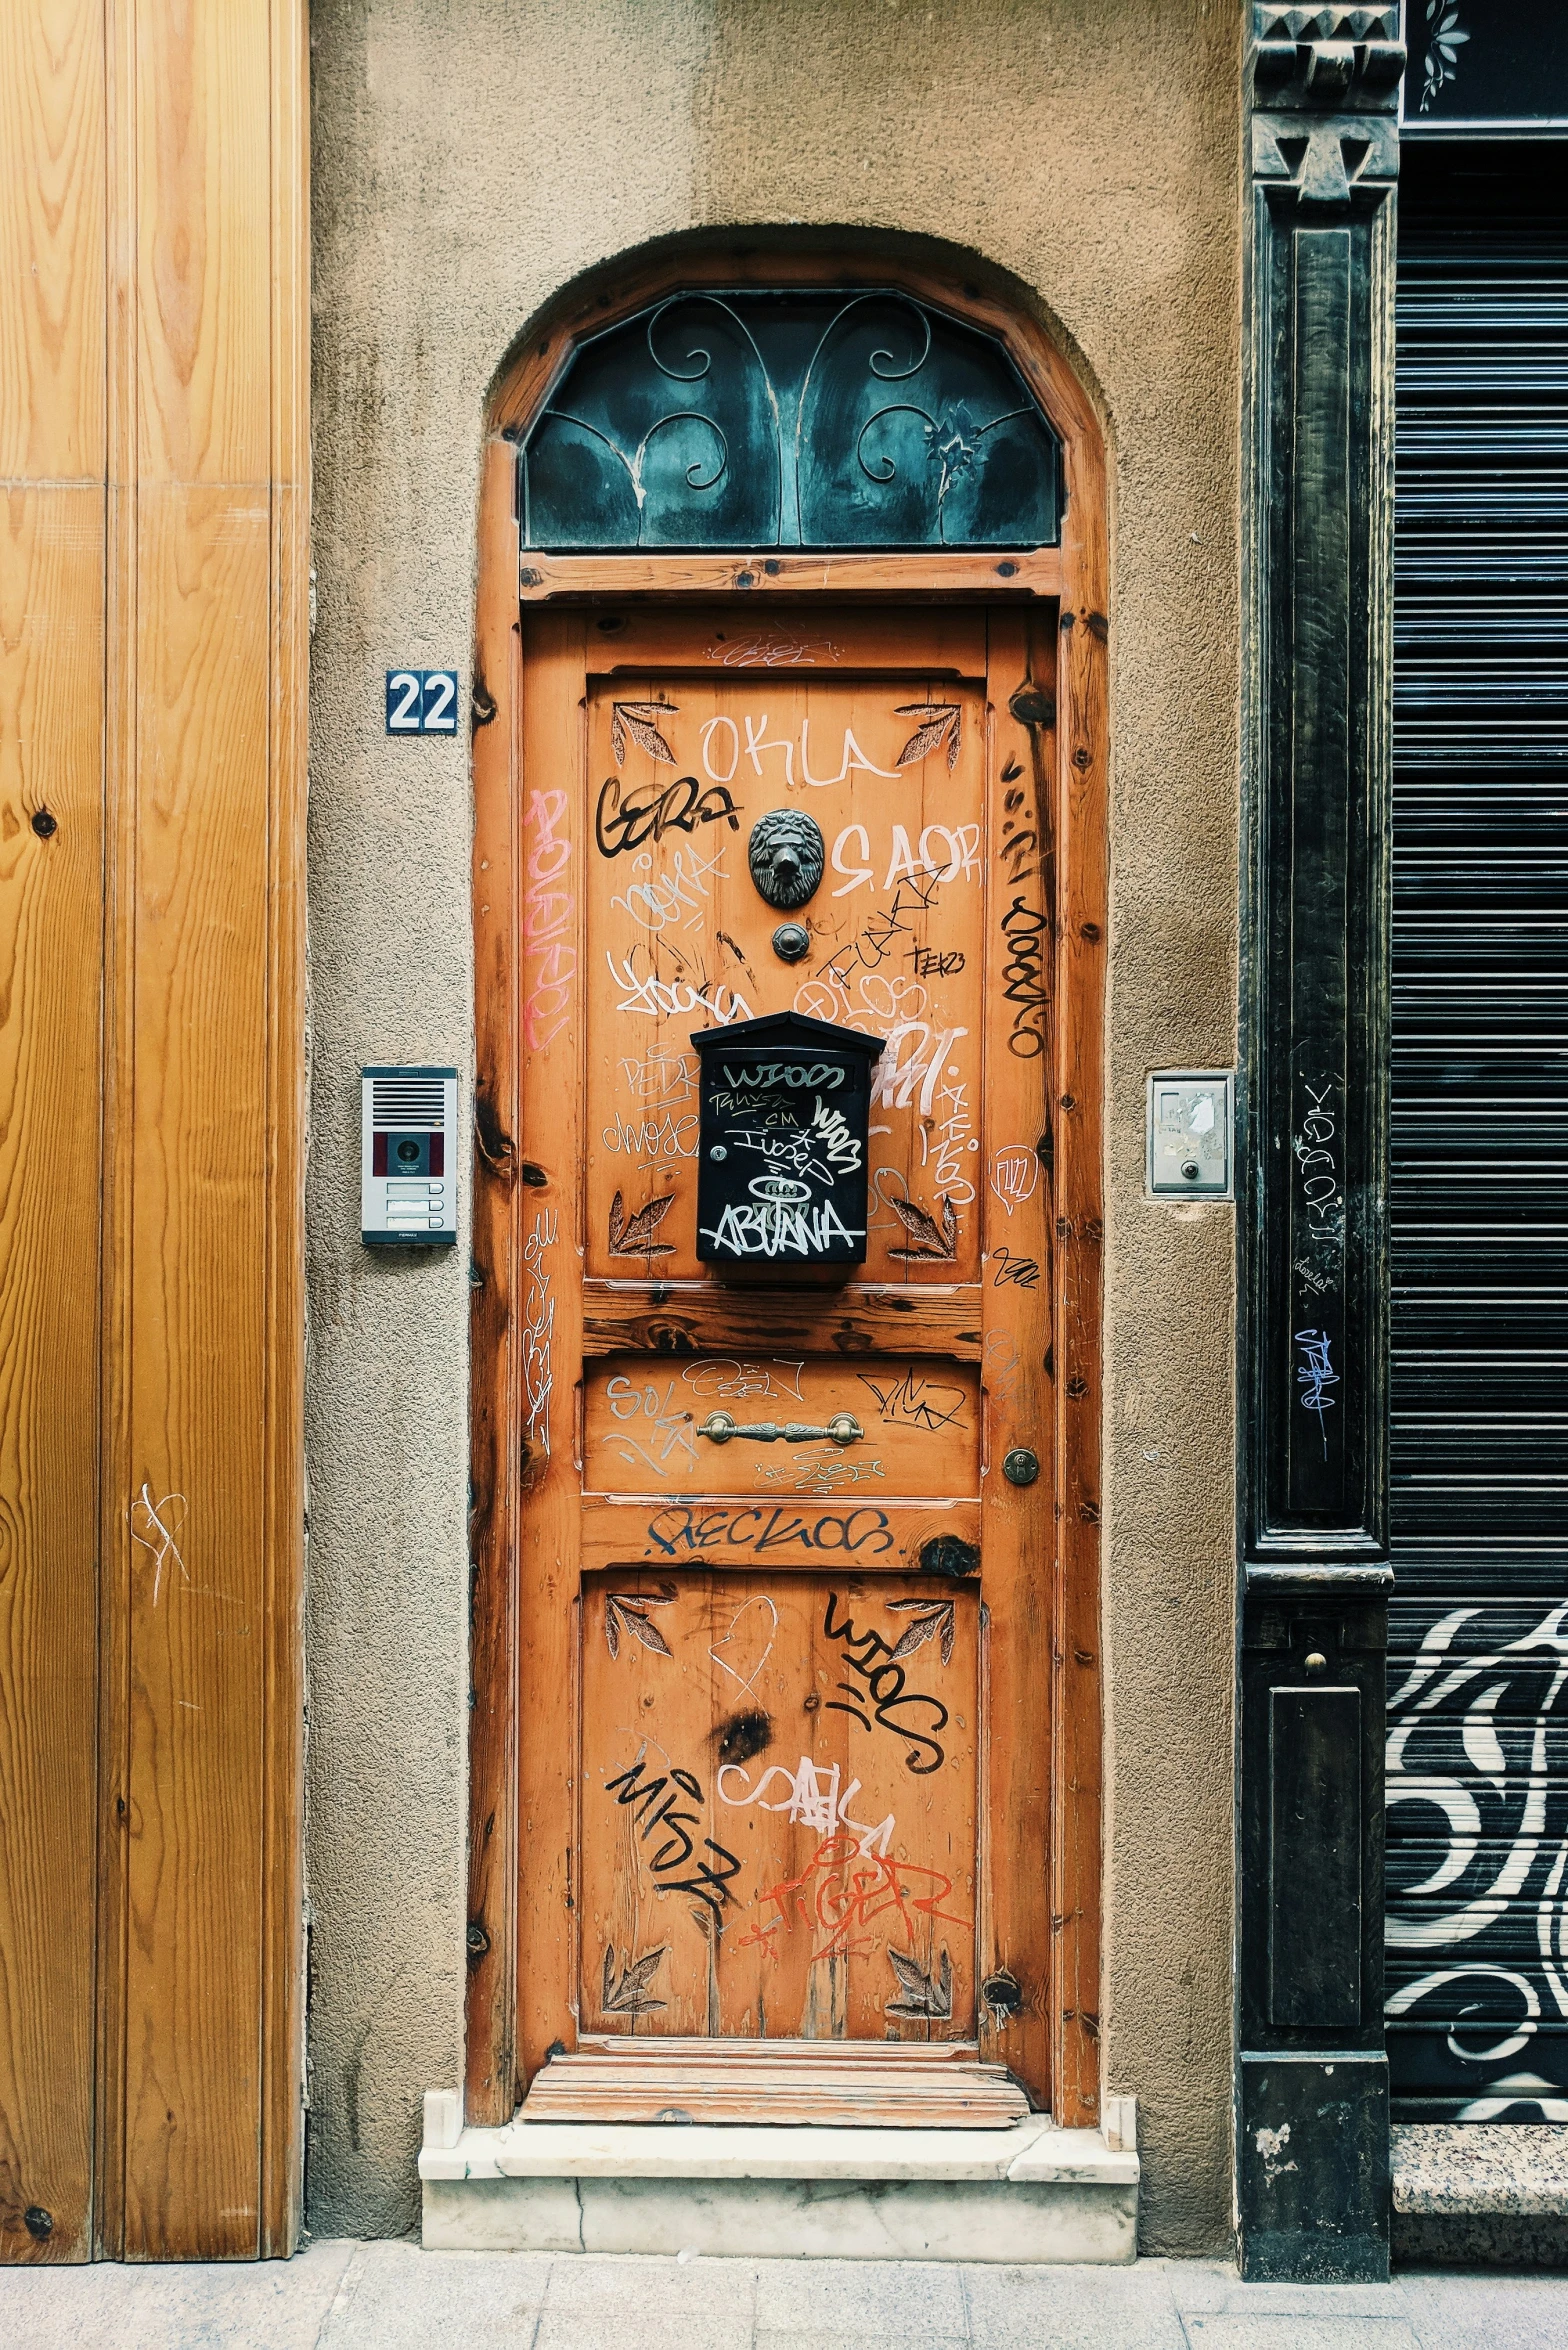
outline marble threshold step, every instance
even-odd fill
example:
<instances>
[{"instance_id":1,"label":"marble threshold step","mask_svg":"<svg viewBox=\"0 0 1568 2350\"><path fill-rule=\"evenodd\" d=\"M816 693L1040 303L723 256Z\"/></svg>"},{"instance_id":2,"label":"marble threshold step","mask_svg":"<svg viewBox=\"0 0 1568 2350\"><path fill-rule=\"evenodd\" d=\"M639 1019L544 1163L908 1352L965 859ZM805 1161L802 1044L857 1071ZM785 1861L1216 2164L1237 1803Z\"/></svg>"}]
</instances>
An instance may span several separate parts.
<instances>
[{"instance_id":1,"label":"marble threshold step","mask_svg":"<svg viewBox=\"0 0 1568 2350\"><path fill-rule=\"evenodd\" d=\"M999 2129L514 2122L497 2128L462 2127L456 2092L432 2092L426 2099L425 2141L419 2159L426 2248L1039 2263L1130 2264L1136 2255L1139 2164L1133 2142L1132 2099L1110 2100L1114 2146L1100 2130L1059 2128L1039 2114Z\"/></svg>"},{"instance_id":2,"label":"marble threshold step","mask_svg":"<svg viewBox=\"0 0 1568 2350\"><path fill-rule=\"evenodd\" d=\"M1397 2124L1391 2129L1392 2243L1395 2260L1408 2265L1452 2265L1560 2270L1568 2266L1568 2120L1554 2122ZM1546 2087L1532 2080L1520 2087Z\"/></svg>"}]
</instances>

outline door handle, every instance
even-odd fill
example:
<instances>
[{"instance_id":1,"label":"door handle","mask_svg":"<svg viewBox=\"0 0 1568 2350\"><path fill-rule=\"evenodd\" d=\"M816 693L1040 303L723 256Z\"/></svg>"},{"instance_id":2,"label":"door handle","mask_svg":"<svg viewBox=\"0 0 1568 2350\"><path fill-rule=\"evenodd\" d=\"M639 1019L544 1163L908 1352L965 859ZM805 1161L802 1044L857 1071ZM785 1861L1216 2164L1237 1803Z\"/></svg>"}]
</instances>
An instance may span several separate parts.
<instances>
[{"instance_id":1,"label":"door handle","mask_svg":"<svg viewBox=\"0 0 1568 2350\"><path fill-rule=\"evenodd\" d=\"M790 1443L829 1441L844 1447L861 1440L865 1431L850 1413L835 1413L824 1427L793 1422L782 1424L767 1422L742 1425L726 1412L714 1410L695 1433L719 1444L726 1443L736 1436L769 1443L781 1440Z\"/></svg>"}]
</instances>

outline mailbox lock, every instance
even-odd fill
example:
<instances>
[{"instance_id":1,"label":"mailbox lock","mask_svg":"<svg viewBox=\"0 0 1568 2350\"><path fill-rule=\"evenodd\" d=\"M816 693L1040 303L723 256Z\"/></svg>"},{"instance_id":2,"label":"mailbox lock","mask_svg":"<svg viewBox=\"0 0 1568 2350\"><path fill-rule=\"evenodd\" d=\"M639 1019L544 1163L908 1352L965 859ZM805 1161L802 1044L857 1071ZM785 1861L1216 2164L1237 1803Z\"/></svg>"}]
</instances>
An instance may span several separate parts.
<instances>
[{"instance_id":1,"label":"mailbox lock","mask_svg":"<svg viewBox=\"0 0 1568 2350\"><path fill-rule=\"evenodd\" d=\"M721 1445L736 1436L762 1442L784 1441L790 1443L830 1441L842 1447L861 1440L864 1432L859 1422L849 1413L837 1413L822 1427L799 1423L780 1424L769 1422L740 1425L726 1412L714 1410L695 1433Z\"/></svg>"},{"instance_id":2,"label":"mailbox lock","mask_svg":"<svg viewBox=\"0 0 1568 2350\"><path fill-rule=\"evenodd\" d=\"M708 1155L710 1159L716 1162L724 1162L727 1158L727 1147L720 1144L711 1147Z\"/></svg>"}]
</instances>

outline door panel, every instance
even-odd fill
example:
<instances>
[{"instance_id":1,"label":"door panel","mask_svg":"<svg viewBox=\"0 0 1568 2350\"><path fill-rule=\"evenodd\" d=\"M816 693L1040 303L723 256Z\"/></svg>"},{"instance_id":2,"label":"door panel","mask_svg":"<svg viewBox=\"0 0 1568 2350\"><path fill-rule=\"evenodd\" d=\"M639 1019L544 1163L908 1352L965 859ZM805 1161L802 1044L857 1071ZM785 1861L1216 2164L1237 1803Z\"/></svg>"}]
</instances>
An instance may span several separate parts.
<instances>
[{"instance_id":1,"label":"door panel","mask_svg":"<svg viewBox=\"0 0 1568 2350\"><path fill-rule=\"evenodd\" d=\"M977 1188L984 734L983 688L938 677L872 679L769 673L680 678L654 670L596 681L588 703L588 757L593 806L587 906L588 1015L587 1272L698 1279L695 1183L697 1068L691 1033L783 1008L885 1039L874 1074L866 1277L917 1282L974 1281L978 1268ZM781 808L800 809L819 826L827 868L814 896L798 910L769 905L752 882L745 849L757 818ZM798 919L813 941L802 963L782 962L770 943L781 924Z\"/></svg>"},{"instance_id":2,"label":"door panel","mask_svg":"<svg viewBox=\"0 0 1568 2350\"><path fill-rule=\"evenodd\" d=\"M975 2044L1049 2104L1052 1619L1056 1518L1051 1105L1055 625L1053 613L774 611L762 626L675 606L524 614L519 816L522 999L517 1430L525 1484L520 1525L521 1811L519 2054L524 2078L582 2038ZM790 1009L882 1039L870 1120L865 1264L723 1276L696 1256L697 1031ZM798 909L768 904L747 861L751 826L780 807L811 814L823 833L823 878ZM783 921L808 933L799 961L774 951Z\"/></svg>"},{"instance_id":3,"label":"door panel","mask_svg":"<svg viewBox=\"0 0 1568 2350\"><path fill-rule=\"evenodd\" d=\"M637 1509L617 1498L584 1500L579 1551L584 1567L639 1559L704 1565L765 1563L772 1572L848 1564L859 1575L916 1572L953 1578L978 1572L981 1511L973 1502L888 1503L848 1500L829 1505L810 1497L727 1501L686 1500L663 1502L651 1496Z\"/></svg>"},{"instance_id":4,"label":"door panel","mask_svg":"<svg viewBox=\"0 0 1568 2350\"><path fill-rule=\"evenodd\" d=\"M582 1609L584 1750L581 2018L585 2029L654 2035L971 2040L974 2028L978 1590L973 1586L747 1574L611 1575L591 1579Z\"/></svg>"},{"instance_id":5,"label":"door panel","mask_svg":"<svg viewBox=\"0 0 1568 2350\"><path fill-rule=\"evenodd\" d=\"M980 1381L975 1367L925 1358L876 1358L871 1368L837 1360L710 1358L674 1365L623 1355L591 1367L586 1384L584 1490L643 1494L736 1495L760 1502L787 1498L979 1496ZM836 1421L839 1435L805 1437L800 1430L824 1431Z\"/></svg>"}]
</instances>

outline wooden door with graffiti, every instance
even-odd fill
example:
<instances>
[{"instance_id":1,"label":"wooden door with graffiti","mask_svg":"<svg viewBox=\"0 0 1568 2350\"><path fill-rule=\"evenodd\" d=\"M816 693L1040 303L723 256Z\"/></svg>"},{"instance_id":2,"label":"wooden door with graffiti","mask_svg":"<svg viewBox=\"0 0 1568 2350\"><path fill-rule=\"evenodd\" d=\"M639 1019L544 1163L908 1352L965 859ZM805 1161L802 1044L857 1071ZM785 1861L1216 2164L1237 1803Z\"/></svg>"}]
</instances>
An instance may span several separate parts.
<instances>
[{"instance_id":1,"label":"wooden door with graffiti","mask_svg":"<svg viewBox=\"0 0 1568 2350\"><path fill-rule=\"evenodd\" d=\"M524 614L518 811L522 1226L514 1407L525 1477L520 1533L520 2072L560 2111L654 2115L676 2054L757 2119L796 2117L745 2081L783 2051L875 2065L854 2109L874 2118L879 2090L963 2059L1000 2061L1038 2106L1050 2104L1051 1596L1055 1533L1051 1171L1054 615L981 608L772 610L755 626L724 609L632 604ZM880 1041L863 1140L818 1099L785 1164L766 1137L703 1131L695 1034L787 1011ZM756 1150L754 1254L736 1269L714 1267L697 1214L699 1151ZM863 1261L822 1270L811 1261L812 1198L865 1153Z\"/></svg>"}]
</instances>

